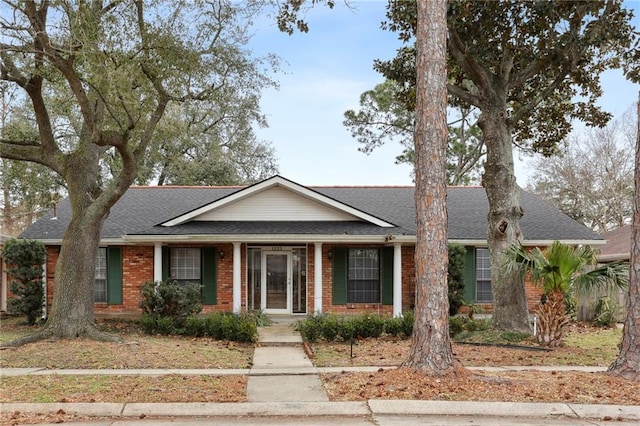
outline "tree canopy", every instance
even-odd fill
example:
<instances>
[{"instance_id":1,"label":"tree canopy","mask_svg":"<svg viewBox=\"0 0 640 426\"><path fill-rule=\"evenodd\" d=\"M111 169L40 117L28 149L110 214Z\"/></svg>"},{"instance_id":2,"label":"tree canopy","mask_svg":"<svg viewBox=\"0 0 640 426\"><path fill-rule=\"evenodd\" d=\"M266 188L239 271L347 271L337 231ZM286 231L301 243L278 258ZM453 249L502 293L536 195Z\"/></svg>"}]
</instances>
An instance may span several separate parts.
<instances>
[{"instance_id":1,"label":"tree canopy","mask_svg":"<svg viewBox=\"0 0 640 426\"><path fill-rule=\"evenodd\" d=\"M524 331L530 329L522 279L500 270L506 248L513 242L524 238L518 221L524 213L520 206L520 189L514 176L513 145L547 155L555 154L559 143L568 135L576 118L592 126L603 126L611 116L596 105L595 100L601 95L600 75L605 69L622 67L628 78L637 79L640 66L640 37L630 22L632 15L619 1L481 2L452 1L448 2L448 91L453 103L474 106L479 109L478 123L487 152L482 183L486 189L490 207L487 236L491 257L494 298L494 326L501 329ZM396 81L402 89L400 93L406 106L411 109L414 105L416 2L390 0L384 28L398 33L400 39L406 43L392 60L377 60L373 66L388 79Z\"/></svg>"},{"instance_id":2,"label":"tree canopy","mask_svg":"<svg viewBox=\"0 0 640 426\"><path fill-rule=\"evenodd\" d=\"M628 154L634 150L637 126L633 106L621 118L610 122L603 128L587 129L582 132L575 132L562 144L558 146L559 155L548 158L538 158L532 164L532 176L529 181L528 188L565 213L597 232L604 232L630 224L632 219L634 158Z\"/></svg>"},{"instance_id":3,"label":"tree canopy","mask_svg":"<svg viewBox=\"0 0 640 426\"><path fill-rule=\"evenodd\" d=\"M253 129L267 124L259 109L260 89L275 84L263 70L277 67L276 57L255 58L244 47L249 39L246 22L261 8L258 1L235 6L227 2L208 5L203 2L189 2L144 4L140 2L131 4L92 2L88 4L33 2L15 5L6 1L7 8L17 13L0 15L3 38L1 42L3 103L2 155L6 166L3 182L13 181L10 170L38 170L42 176L50 176L57 193L64 193L64 174L61 157L46 155L42 159L32 145L40 144L52 153L67 154L80 147L82 139L88 136L97 141L101 187L108 188L125 166L124 159L115 142L118 132L135 154L137 184L236 184L251 183L278 170L273 150L267 142L256 140ZM29 212L19 213L17 207L39 211L51 207L51 199L32 200L44 182L36 182L26 173L18 185L4 185L3 205L15 207L5 219L25 214L28 220L18 221L16 226L29 222ZM42 37L29 40L28 26L45 30ZM10 159L26 159L43 165L14 165ZM32 94L37 92L41 99L34 103ZM43 166L52 170L53 174L43 172ZM49 121L49 131L42 134Z\"/></svg>"},{"instance_id":4,"label":"tree canopy","mask_svg":"<svg viewBox=\"0 0 640 426\"><path fill-rule=\"evenodd\" d=\"M396 157L396 164L407 163L413 165L415 161L415 154L413 142L415 111L408 108L403 99L403 90L399 84L392 80L387 80L360 95L360 107L358 111L346 110L343 124L350 129L352 135L361 145L359 150L366 154L388 142L398 142L404 151ZM447 149L447 172L448 184L455 185L479 183L483 158L486 153L474 115L474 110L459 105L455 110L459 114L448 124L449 134Z\"/></svg>"},{"instance_id":5,"label":"tree canopy","mask_svg":"<svg viewBox=\"0 0 640 426\"><path fill-rule=\"evenodd\" d=\"M154 139L169 120L168 111L181 111L178 116L195 118L212 135L218 134L218 124L240 120L238 114L226 113L239 105L247 106L243 116L249 124L259 118L258 101L261 89L273 83L265 72L273 64L270 59L255 58L245 49L251 17L260 11L260 2L218 2L188 1L128 2L6 1L0 20L0 78L19 91L28 104L35 132L1 134L0 154L3 158L37 163L54 171L65 182L73 214L64 237L56 266L53 302L44 330L32 339L52 336L76 338L80 336L105 337L95 330L93 311L93 289L96 257L102 226L111 208L137 178L142 164L151 168L150 154L154 149Z\"/></svg>"}]
</instances>

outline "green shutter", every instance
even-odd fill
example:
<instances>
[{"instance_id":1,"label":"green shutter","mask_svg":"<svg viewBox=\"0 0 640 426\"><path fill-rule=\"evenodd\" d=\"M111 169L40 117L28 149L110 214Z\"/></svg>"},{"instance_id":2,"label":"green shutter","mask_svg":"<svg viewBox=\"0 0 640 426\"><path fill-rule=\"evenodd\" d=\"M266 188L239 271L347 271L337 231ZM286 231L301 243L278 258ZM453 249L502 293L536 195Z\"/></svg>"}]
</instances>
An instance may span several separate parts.
<instances>
[{"instance_id":1,"label":"green shutter","mask_svg":"<svg viewBox=\"0 0 640 426\"><path fill-rule=\"evenodd\" d=\"M203 247L201 251L201 259L202 263L201 270L202 278L203 304L208 305L213 305L217 304L217 293L216 254L217 252L215 247Z\"/></svg>"},{"instance_id":2,"label":"green shutter","mask_svg":"<svg viewBox=\"0 0 640 426\"><path fill-rule=\"evenodd\" d=\"M382 296L381 299L383 305L393 305L393 267L394 247L384 247L381 251L382 256L381 261Z\"/></svg>"},{"instance_id":3,"label":"green shutter","mask_svg":"<svg viewBox=\"0 0 640 426\"><path fill-rule=\"evenodd\" d=\"M170 252L169 247L163 246L162 249L162 281L167 281L170 275Z\"/></svg>"},{"instance_id":4,"label":"green shutter","mask_svg":"<svg viewBox=\"0 0 640 426\"><path fill-rule=\"evenodd\" d=\"M123 303L123 291L122 254L122 247L107 247L107 304L118 305Z\"/></svg>"},{"instance_id":5,"label":"green shutter","mask_svg":"<svg viewBox=\"0 0 640 426\"><path fill-rule=\"evenodd\" d=\"M476 251L474 247L465 247L466 250L464 258L464 288L463 297L466 302L471 303L476 301Z\"/></svg>"},{"instance_id":6,"label":"green shutter","mask_svg":"<svg viewBox=\"0 0 640 426\"><path fill-rule=\"evenodd\" d=\"M333 247L332 252L332 305L345 305L347 302L347 249L343 247Z\"/></svg>"}]
</instances>

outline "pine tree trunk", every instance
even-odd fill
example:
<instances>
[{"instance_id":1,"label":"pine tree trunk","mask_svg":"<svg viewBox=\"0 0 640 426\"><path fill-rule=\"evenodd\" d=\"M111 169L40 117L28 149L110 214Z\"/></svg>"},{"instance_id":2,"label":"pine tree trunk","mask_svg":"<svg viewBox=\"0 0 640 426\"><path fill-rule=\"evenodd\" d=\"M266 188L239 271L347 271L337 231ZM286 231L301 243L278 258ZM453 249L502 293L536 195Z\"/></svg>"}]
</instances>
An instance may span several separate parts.
<instances>
[{"instance_id":1,"label":"pine tree trunk","mask_svg":"<svg viewBox=\"0 0 640 426\"><path fill-rule=\"evenodd\" d=\"M418 2L418 18L416 48L417 92L416 124L414 135L416 159L416 182L415 197L417 217L417 238L415 258L416 266L416 302L412 344L408 358L401 366L429 374L440 375L453 371L454 362L449 333L448 313L447 262L446 163L447 128L446 123L446 103L447 99L446 82L446 18L447 0L434 0L426 2Z\"/></svg>"},{"instance_id":2,"label":"pine tree trunk","mask_svg":"<svg viewBox=\"0 0 640 426\"><path fill-rule=\"evenodd\" d=\"M487 158L482 182L487 194L489 206L487 239L491 260L492 286L494 301L493 324L496 329L529 333L531 332L523 278L516 274L507 274L503 269L505 251L510 244L523 238L519 223L523 213L520 204L520 188L516 182L514 171L512 139L510 130L505 119L506 113L498 107L482 111L479 123L487 149ZM496 101L495 105L505 105L500 101Z\"/></svg>"},{"instance_id":3,"label":"pine tree trunk","mask_svg":"<svg viewBox=\"0 0 640 426\"><path fill-rule=\"evenodd\" d=\"M637 106L638 125L634 179L635 183L634 204L634 211L632 229L629 288L626 316L621 347L617 358L609 368L610 373L635 381L640 381L640 93Z\"/></svg>"}]
</instances>

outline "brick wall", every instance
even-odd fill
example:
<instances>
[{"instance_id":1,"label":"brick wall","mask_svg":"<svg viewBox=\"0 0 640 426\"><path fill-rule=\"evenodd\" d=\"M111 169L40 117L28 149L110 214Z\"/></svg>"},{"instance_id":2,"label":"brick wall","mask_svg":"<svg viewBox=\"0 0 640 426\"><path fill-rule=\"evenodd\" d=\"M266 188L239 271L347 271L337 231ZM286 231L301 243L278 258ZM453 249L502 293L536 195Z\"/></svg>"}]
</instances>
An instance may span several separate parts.
<instances>
[{"instance_id":1,"label":"brick wall","mask_svg":"<svg viewBox=\"0 0 640 426\"><path fill-rule=\"evenodd\" d=\"M154 246L122 246L122 272L123 276L122 291L123 303L119 305L115 304L97 303L94 306L96 315L104 316L109 315L138 315L141 313L140 304L140 292L143 285L149 281L153 281L154 275L154 261L153 257L154 251Z\"/></svg>"},{"instance_id":2,"label":"brick wall","mask_svg":"<svg viewBox=\"0 0 640 426\"><path fill-rule=\"evenodd\" d=\"M153 246L123 246L123 305L110 305L102 302L95 305L95 314L101 316L113 315L117 316L139 315L140 289L147 281L153 280ZM217 264L217 305L203 305L203 313L218 311L231 311L233 307L233 244L215 244L218 251ZM333 246L323 243L322 253L323 261L323 311L344 314L372 312L388 315L393 313L393 305L371 304L362 304L332 305L332 261L328 255ZM402 311L413 309L415 298L415 283L414 246L402 246ZM315 252L313 244L308 244L307 249L307 306L309 315L315 311L314 297L315 277ZM47 246L46 274L47 278L47 307L50 308L53 298L53 287L55 268L59 253L59 246ZM246 245L242 243L241 250L241 293L241 306L243 310L247 308ZM542 289L527 281L526 286L527 304L531 312L539 303ZM484 304L483 307L488 314L494 309L491 304ZM192 246L202 247L202 245L190 245L180 244L179 247ZM220 259L219 252L224 251L224 257Z\"/></svg>"},{"instance_id":3,"label":"brick wall","mask_svg":"<svg viewBox=\"0 0 640 426\"><path fill-rule=\"evenodd\" d=\"M217 305L203 305L203 312L226 311L233 311L233 244L216 244L217 252ZM224 258L219 257L221 250L224 254ZM247 255L243 253L244 244L240 252L245 256ZM245 303L244 295L242 301L243 307ZM243 276L245 273L245 268L243 268ZM242 263L244 266L244 259Z\"/></svg>"}]
</instances>

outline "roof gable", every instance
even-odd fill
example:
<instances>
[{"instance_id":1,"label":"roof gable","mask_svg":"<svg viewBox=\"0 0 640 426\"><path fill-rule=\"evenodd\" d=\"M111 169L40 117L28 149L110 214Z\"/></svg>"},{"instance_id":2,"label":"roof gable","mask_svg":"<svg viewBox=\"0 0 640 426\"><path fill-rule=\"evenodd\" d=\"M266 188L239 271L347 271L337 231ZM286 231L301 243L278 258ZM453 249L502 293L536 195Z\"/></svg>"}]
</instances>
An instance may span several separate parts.
<instances>
[{"instance_id":1,"label":"roof gable","mask_svg":"<svg viewBox=\"0 0 640 426\"><path fill-rule=\"evenodd\" d=\"M295 221L299 222L312 221L364 221L382 227L393 227L394 225L362 210L357 209L328 196L278 176L275 176L256 184L248 187L165 222L160 225L167 227L175 226L194 221L266 221L281 222Z\"/></svg>"}]
</instances>

